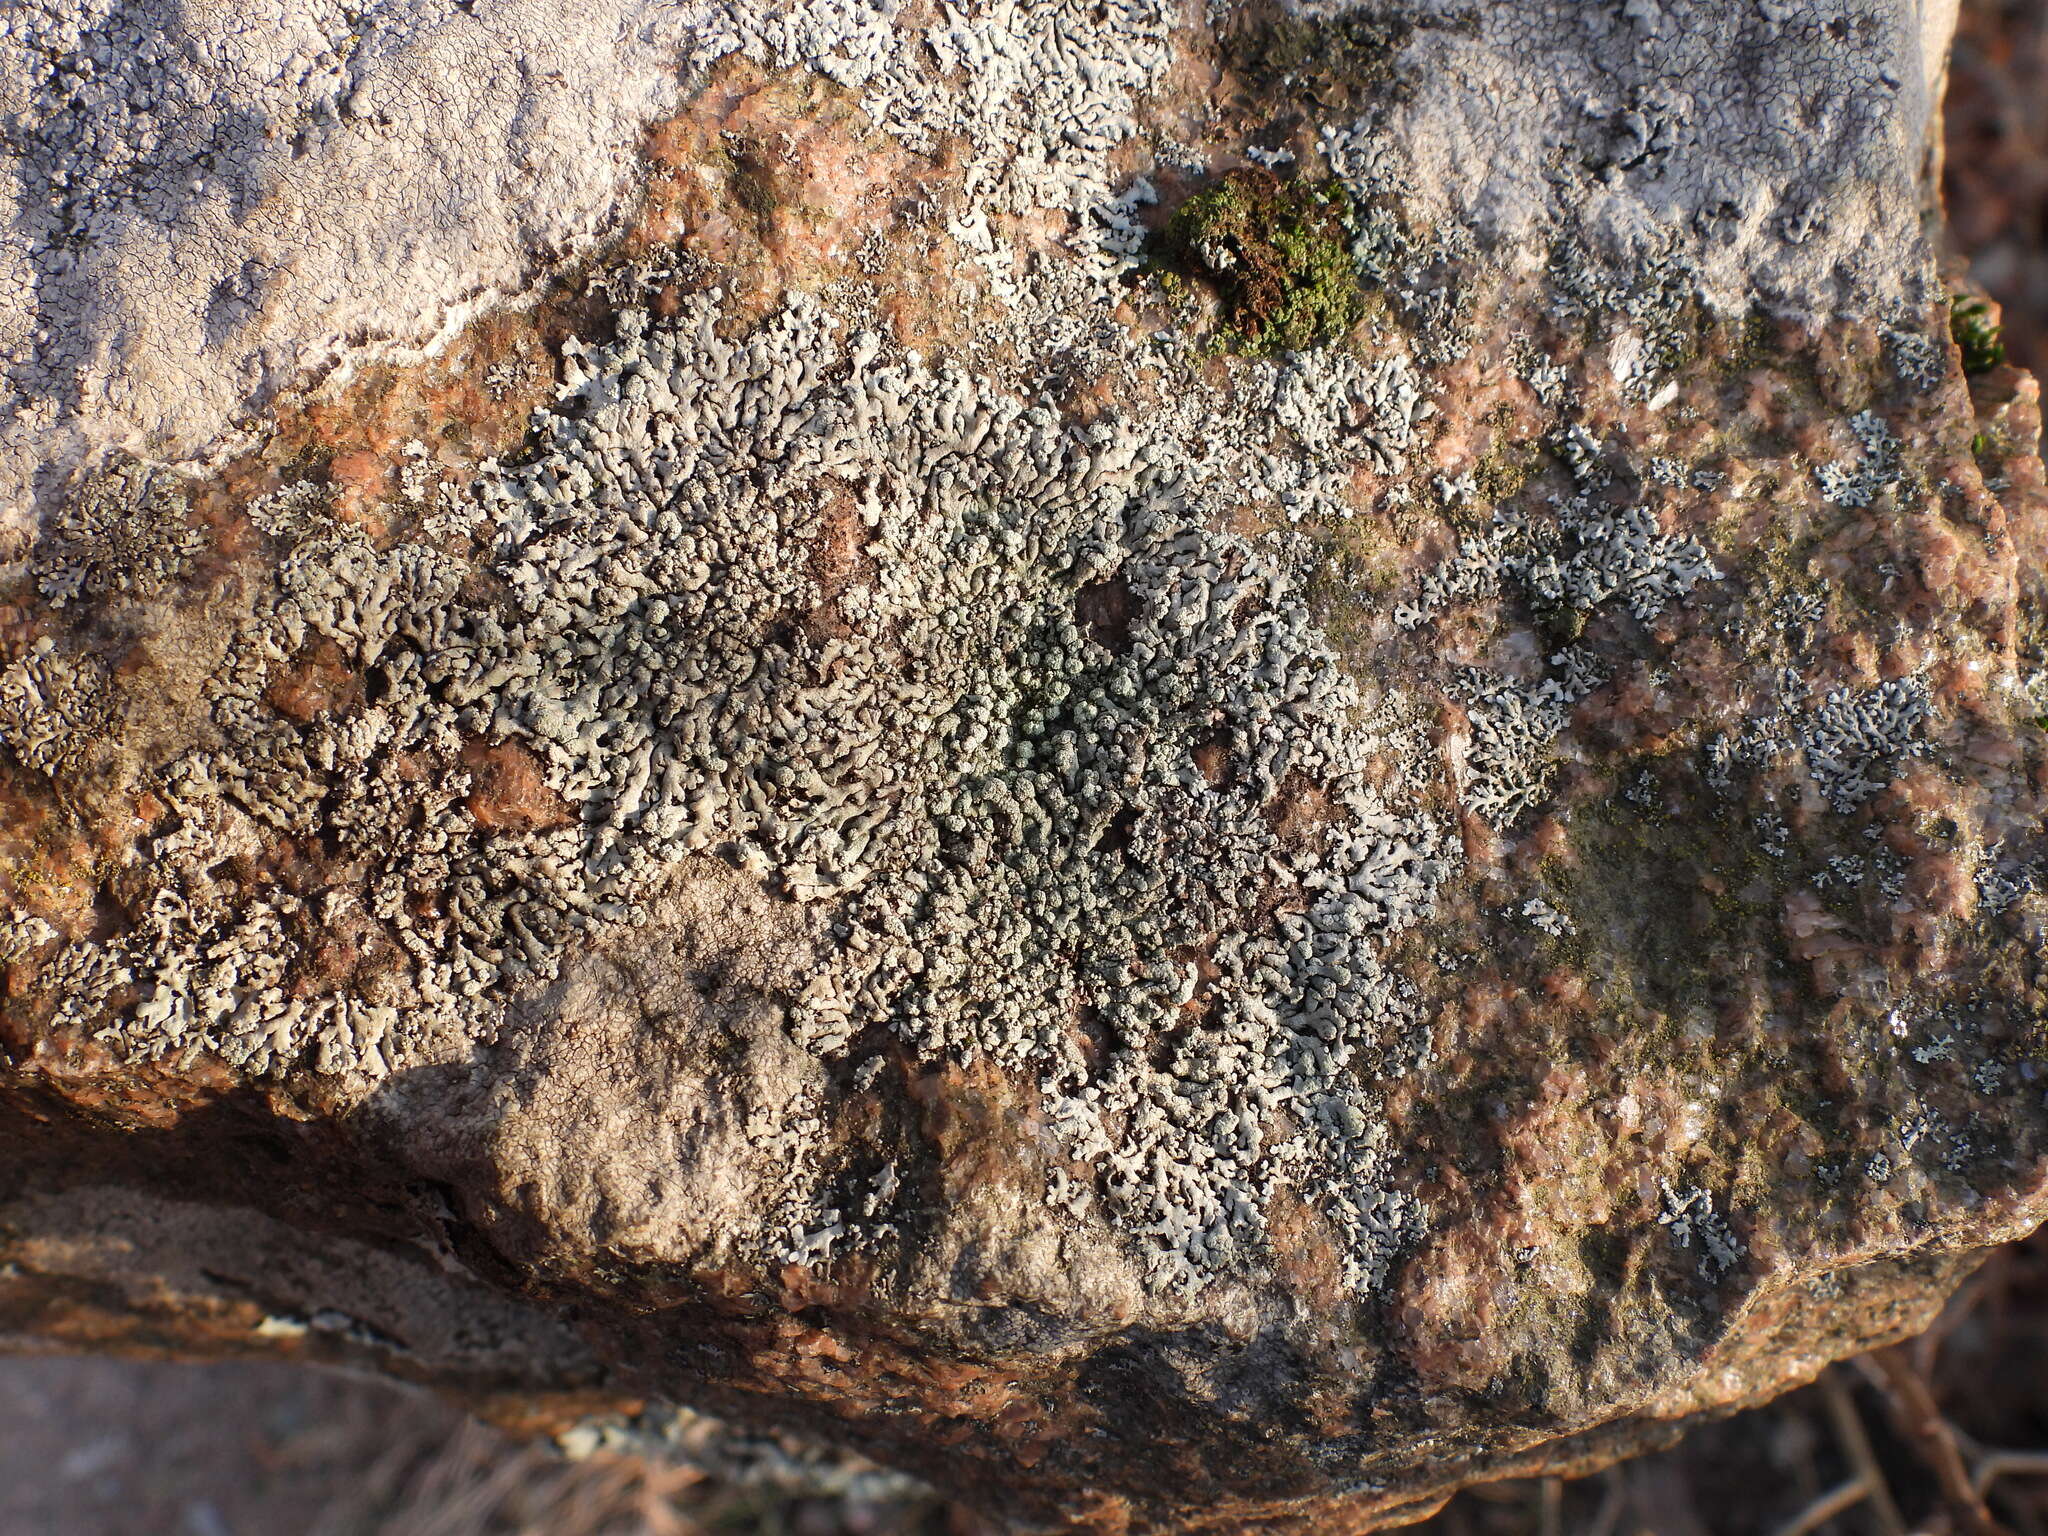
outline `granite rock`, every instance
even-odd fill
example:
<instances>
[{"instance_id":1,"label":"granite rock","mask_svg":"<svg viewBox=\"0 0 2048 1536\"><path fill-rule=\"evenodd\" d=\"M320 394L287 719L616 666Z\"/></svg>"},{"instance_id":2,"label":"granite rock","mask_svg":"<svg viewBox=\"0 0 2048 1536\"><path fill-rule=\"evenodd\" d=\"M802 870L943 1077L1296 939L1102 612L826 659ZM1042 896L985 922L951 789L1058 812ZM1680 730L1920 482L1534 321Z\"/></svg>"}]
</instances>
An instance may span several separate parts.
<instances>
[{"instance_id":1,"label":"granite rock","mask_svg":"<svg viewBox=\"0 0 2048 1536\"><path fill-rule=\"evenodd\" d=\"M1473 1481L1597 1467L1922 1326L1979 1255L2048 1215L2046 501L2036 383L1970 341L1995 319L1943 277L1930 189L1948 16L1894 0L1427 4L598 5L555 27L521 4L91 9L63 0L0 34L10 221L0 625L0 1343L371 1365L575 1449L636 1444L839 1478L916 1477L1028 1529L1363 1531L1417 1517Z\"/></svg>"}]
</instances>

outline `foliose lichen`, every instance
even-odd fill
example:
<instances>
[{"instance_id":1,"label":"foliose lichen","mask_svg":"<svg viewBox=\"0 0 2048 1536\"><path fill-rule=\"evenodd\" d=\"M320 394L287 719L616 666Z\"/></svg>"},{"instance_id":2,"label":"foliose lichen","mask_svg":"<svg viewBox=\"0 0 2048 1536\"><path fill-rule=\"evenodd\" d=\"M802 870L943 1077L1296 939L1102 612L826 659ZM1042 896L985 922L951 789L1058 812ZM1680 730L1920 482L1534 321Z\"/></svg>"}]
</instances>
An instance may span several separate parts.
<instances>
[{"instance_id":1,"label":"foliose lichen","mask_svg":"<svg viewBox=\"0 0 2048 1536\"><path fill-rule=\"evenodd\" d=\"M188 522L189 504L169 473L134 461L88 476L76 494L59 508L36 545L32 564L38 590L53 608L60 609L78 599L149 598L159 596L183 573L203 538Z\"/></svg>"},{"instance_id":2,"label":"foliose lichen","mask_svg":"<svg viewBox=\"0 0 2048 1536\"><path fill-rule=\"evenodd\" d=\"M1170 440L1109 421L1079 432L948 365L881 361L875 335L842 341L832 317L800 299L738 341L720 337L715 293L659 325L629 310L613 344L568 352L562 402L520 463L491 468L470 493L493 535L492 603L470 599L462 565L424 543L378 549L356 529L302 517L272 600L241 637L213 704L222 748L188 755L163 777L169 820L148 851L154 889L134 927L112 942L72 945L50 967L61 1015L139 1058L210 1051L242 1071L382 1075L454 1038L489 1036L504 985L547 978L573 936L633 923L661 882L692 857L722 856L792 902L828 904L837 941L788 1015L793 1037L828 1061L882 1038L929 1062L993 1062L1038 1084L1061 1145L1088 1177L1064 1187L1142 1248L1158 1285L1192 1287L1257 1255L1272 1191L1291 1183L1342 1232L1351 1283L1370 1287L1418 1219L1414 1201L1387 1186L1372 1083L1428 1051L1409 987L1382 966L1384 944L1429 913L1451 856L1434 819L1371 786L1367 760L1409 726L1398 696L1369 705L1319 636L1285 570L1247 538L1210 531L1191 511L1190 468ZM473 794L478 745L530 757L567 812L548 826L478 819ZM280 843L319 848L331 876L322 895L239 888L223 857L273 858ZM353 928L387 961L323 992L286 984L324 934ZM368 681L357 706L279 708L279 685L322 655ZM1313 836L1282 836L1285 802L1311 791L1329 811Z\"/></svg>"}]
</instances>

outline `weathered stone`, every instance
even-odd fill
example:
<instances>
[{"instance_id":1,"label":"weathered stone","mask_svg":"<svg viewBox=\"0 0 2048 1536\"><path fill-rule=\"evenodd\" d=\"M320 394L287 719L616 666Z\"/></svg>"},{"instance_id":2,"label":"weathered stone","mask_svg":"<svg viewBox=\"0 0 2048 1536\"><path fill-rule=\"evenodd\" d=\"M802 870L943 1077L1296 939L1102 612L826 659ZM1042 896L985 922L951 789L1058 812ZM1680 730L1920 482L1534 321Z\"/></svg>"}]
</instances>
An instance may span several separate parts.
<instances>
[{"instance_id":1,"label":"weathered stone","mask_svg":"<svg viewBox=\"0 0 2048 1536\"><path fill-rule=\"evenodd\" d=\"M566 29L483 0L445 13L227 20L37 11L4 39L18 285L1 444L19 493L0 619L6 1072L0 1079L0 1338L374 1364L574 1445L703 1437L671 1404L853 1450L1032 1526L1365 1531L1489 1477L1593 1467L1920 1326L1976 1256L2044 1215L2044 510L2034 381L1953 340L1925 186L1946 25L1892 3L1215 7L1025 3L968 18L890 7L585 7Z\"/></svg>"}]
</instances>

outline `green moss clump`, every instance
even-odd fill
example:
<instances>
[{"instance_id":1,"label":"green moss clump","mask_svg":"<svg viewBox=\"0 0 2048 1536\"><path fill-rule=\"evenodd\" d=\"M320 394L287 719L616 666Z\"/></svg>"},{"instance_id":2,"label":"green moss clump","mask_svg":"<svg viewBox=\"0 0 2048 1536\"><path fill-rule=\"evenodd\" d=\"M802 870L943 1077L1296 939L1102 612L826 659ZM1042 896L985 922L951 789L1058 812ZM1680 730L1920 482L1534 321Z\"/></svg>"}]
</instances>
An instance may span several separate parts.
<instances>
[{"instance_id":1,"label":"green moss clump","mask_svg":"<svg viewBox=\"0 0 2048 1536\"><path fill-rule=\"evenodd\" d=\"M1957 295L1952 299L1950 326L1952 338L1959 347L1965 375L1974 377L1987 372L2001 364L2006 359L2001 330L1986 301L1966 295Z\"/></svg>"},{"instance_id":2,"label":"green moss clump","mask_svg":"<svg viewBox=\"0 0 2048 1536\"><path fill-rule=\"evenodd\" d=\"M1217 338L1222 347L1251 356L1267 356L1340 340L1363 316L1366 297L1350 249L1351 197L1338 183L1282 179L1266 168L1254 167L1228 172L1216 185L1186 200L1166 230L1166 256L1180 269L1208 280L1222 299L1225 323Z\"/></svg>"}]
</instances>

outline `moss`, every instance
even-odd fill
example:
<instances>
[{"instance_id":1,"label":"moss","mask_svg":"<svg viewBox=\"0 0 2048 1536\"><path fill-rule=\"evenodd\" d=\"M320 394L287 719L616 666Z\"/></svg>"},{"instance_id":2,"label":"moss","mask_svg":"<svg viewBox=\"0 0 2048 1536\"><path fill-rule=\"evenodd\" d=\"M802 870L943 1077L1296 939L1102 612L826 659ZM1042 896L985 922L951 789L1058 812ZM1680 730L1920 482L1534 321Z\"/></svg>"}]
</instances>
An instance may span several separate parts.
<instances>
[{"instance_id":1,"label":"moss","mask_svg":"<svg viewBox=\"0 0 2048 1536\"><path fill-rule=\"evenodd\" d=\"M1542 468L1543 452L1535 442L1517 438L1517 422L1512 407L1502 404L1485 418L1492 431L1492 445L1473 468L1474 483L1479 493L1479 499L1490 506L1511 499Z\"/></svg>"},{"instance_id":2,"label":"moss","mask_svg":"<svg viewBox=\"0 0 2048 1536\"><path fill-rule=\"evenodd\" d=\"M1754 593L1753 606L1759 612L1788 593L1812 593L1827 599L1835 588L1814 573L1814 560L1825 541L1822 532L1809 530L1796 537L1755 541L1747 557L1740 560L1735 568ZM1759 498L1777 495L1782 487L1775 477L1760 477L1752 494ZM1735 547L1740 521L1732 517L1723 535L1726 547Z\"/></svg>"},{"instance_id":3,"label":"moss","mask_svg":"<svg viewBox=\"0 0 2048 1536\"><path fill-rule=\"evenodd\" d=\"M1971 296L1958 294L1951 301L1950 328L1952 337L1959 349L1965 374L1974 377L1988 372L2005 361L2005 353L2001 329L1988 302Z\"/></svg>"},{"instance_id":4,"label":"moss","mask_svg":"<svg viewBox=\"0 0 2048 1536\"><path fill-rule=\"evenodd\" d=\"M1577 641L1583 634L1589 617L1588 611L1569 602L1551 603L1531 602L1532 615L1551 646L1565 646Z\"/></svg>"},{"instance_id":5,"label":"moss","mask_svg":"<svg viewBox=\"0 0 2048 1536\"><path fill-rule=\"evenodd\" d=\"M1285 181L1266 168L1235 169L1179 207L1164 235L1163 257L1179 270L1205 279L1215 288L1223 306L1223 323L1215 339L1222 348L1253 356L1269 356L1339 340L1363 318L1365 295L1349 247L1350 195L1336 182Z\"/></svg>"},{"instance_id":6,"label":"moss","mask_svg":"<svg viewBox=\"0 0 2048 1536\"><path fill-rule=\"evenodd\" d=\"M773 234L779 201L774 164L755 145L739 139L728 139L721 145L721 155L726 171L726 181L733 198L752 220L756 236L765 240Z\"/></svg>"},{"instance_id":7,"label":"moss","mask_svg":"<svg viewBox=\"0 0 2048 1536\"><path fill-rule=\"evenodd\" d=\"M1754 307L1731 319L1708 319L1703 325L1702 354L1712 360L1712 367L1724 378L1745 376L1768 361L1776 350L1776 322L1768 312L1758 307Z\"/></svg>"}]
</instances>

